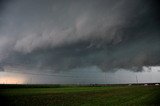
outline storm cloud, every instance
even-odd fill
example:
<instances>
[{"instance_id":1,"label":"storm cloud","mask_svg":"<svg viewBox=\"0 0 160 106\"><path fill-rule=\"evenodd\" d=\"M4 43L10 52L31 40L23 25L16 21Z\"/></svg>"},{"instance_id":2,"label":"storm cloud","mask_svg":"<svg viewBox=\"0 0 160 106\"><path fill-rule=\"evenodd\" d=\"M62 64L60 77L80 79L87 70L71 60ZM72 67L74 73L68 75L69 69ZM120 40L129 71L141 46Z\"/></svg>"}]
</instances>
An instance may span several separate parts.
<instances>
[{"instance_id":1,"label":"storm cloud","mask_svg":"<svg viewBox=\"0 0 160 106\"><path fill-rule=\"evenodd\" d=\"M10 67L34 70L50 70L54 72L59 71L67 71L73 69L96 66L97 67L104 71L112 71L118 69L128 69L136 71L141 71L143 66L156 66L160 65L160 20L158 3L158 0L149 1L145 0L82 0L78 1L72 0L63 0L59 1L49 0L15 0L2 3L3 7L0 12L0 68Z\"/></svg>"}]
</instances>

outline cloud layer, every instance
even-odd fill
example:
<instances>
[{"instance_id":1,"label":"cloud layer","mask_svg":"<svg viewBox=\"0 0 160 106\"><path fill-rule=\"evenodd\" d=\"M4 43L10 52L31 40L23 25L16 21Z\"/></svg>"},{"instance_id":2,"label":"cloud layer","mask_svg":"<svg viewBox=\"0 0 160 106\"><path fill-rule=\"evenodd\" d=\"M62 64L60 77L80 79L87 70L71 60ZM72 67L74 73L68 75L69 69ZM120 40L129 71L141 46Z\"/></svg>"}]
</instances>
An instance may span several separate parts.
<instances>
[{"instance_id":1,"label":"cloud layer","mask_svg":"<svg viewBox=\"0 0 160 106\"><path fill-rule=\"evenodd\" d=\"M17 0L3 3L3 6L0 17L0 67L11 67L28 69L33 70L41 70L64 71L79 68L94 66L98 67L104 71L109 71L122 68L139 71L144 66L155 66L160 65L160 40L159 19L157 1L137 0L132 1L124 0L111 0L77 1L58 1L46 0L48 1L39 0L31 1Z\"/></svg>"}]
</instances>

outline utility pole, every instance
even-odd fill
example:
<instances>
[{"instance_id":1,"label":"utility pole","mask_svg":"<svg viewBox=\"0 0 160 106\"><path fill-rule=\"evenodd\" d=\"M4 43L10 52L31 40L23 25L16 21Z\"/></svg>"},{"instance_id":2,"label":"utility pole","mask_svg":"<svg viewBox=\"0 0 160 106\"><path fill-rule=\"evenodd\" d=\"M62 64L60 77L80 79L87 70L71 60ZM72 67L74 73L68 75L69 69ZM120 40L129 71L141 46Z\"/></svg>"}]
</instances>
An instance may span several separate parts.
<instances>
[{"instance_id":1,"label":"utility pole","mask_svg":"<svg viewBox=\"0 0 160 106\"><path fill-rule=\"evenodd\" d=\"M106 75L106 71L105 74L105 84L107 84Z\"/></svg>"},{"instance_id":2,"label":"utility pole","mask_svg":"<svg viewBox=\"0 0 160 106\"><path fill-rule=\"evenodd\" d=\"M32 78L31 76L30 83L31 85L32 83Z\"/></svg>"},{"instance_id":3,"label":"utility pole","mask_svg":"<svg viewBox=\"0 0 160 106\"><path fill-rule=\"evenodd\" d=\"M138 79L136 74L136 81L138 85Z\"/></svg>"}]
</instances>

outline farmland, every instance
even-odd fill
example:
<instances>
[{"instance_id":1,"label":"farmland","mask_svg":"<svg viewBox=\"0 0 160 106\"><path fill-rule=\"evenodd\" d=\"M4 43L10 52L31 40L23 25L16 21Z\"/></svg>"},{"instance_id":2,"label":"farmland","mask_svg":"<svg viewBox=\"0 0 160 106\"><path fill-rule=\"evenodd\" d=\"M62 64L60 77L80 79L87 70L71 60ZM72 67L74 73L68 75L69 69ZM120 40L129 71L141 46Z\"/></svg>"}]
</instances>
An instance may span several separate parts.
<instances>
[{"instance_id":1,"label":"farmland","mask_svg":"<svg viewBox=\"0 0 160 106\"><path fill-rule=\"evenodd\" d=\"M112 85L106 86L70 86L62 85L64 86L56 85L46 85L41 86L36 85L32 86L32 85L28 86L10 85L1 85L0 92L0 96L2 101L5 105L28 106L83 106L105 106L103 105L110 106L116 106L114 105L122 106L126 105L131 106L136 106L134 105L141 106L155 106L160 105L160 86L144 86L140 85L134 86L136 85L130 86L126 86L128 85L122 86L123 85L117 86L110 86Z\"/></svg>"}]
</instances>

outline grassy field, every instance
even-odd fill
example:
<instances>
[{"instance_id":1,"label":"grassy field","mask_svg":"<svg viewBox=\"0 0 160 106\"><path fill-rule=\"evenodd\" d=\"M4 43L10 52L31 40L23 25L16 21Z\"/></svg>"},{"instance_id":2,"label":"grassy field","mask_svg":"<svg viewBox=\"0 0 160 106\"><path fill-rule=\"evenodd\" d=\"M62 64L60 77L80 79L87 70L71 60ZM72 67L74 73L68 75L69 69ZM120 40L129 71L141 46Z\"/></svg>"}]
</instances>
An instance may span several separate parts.
<instances>
[{"instance_id":1,"label":"grassy field","mask_svg":"<svg viewBox=\"0 0 160 106\"><path fill-rule=\"evenodd\" d=\"M18 106L69 106L159 106L160 104L160 86L115 86L97 87L67 86L49 86L45 88L44 86L40 87L33 87L35 86L27 87L22 87L24 86L19 87L13 86L15 87L12 86L8 87L1 87L0 90L1 103L5 103L5 105Z\"/></svg>"}]
</instances>

